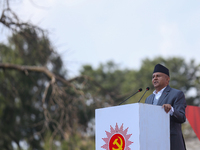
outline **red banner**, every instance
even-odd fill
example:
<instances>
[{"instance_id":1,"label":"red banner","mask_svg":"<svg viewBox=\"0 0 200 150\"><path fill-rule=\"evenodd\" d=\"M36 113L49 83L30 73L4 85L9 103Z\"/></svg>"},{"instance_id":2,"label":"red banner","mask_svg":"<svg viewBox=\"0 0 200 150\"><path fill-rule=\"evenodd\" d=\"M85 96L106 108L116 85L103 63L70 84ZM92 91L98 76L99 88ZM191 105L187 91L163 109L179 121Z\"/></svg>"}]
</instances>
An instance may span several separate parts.
<instances>
[{"instance_id":1,"label":"red banner","mask_svg":"<svg viewBox=\"0 0 200 150\"><path fill-rule=\"evenodd\" d=\"M194 106L187 106L186 109L186 117L194 131L200 141L200 107Z\"/></svg>"}]
</instances>

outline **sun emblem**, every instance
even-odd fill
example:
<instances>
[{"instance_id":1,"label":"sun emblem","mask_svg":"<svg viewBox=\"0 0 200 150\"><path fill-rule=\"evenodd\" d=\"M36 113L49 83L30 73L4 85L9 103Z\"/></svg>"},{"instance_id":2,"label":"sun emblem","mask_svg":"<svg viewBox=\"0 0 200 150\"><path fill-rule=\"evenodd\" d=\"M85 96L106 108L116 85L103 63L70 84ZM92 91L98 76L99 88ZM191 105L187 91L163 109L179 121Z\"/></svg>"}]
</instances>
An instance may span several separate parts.
<instances>
[{"instance_id":1,"label":"sun emblem","mask_svg":"<svg viewBox=\"0 0 200 150\"><path fill-rule=\"evenodd\" d=\"M107 137L108 138L102 138L103 140L106 144L104 144L104 145L100 147L107 150L132 150L127 146L129 146L134 142L129 141L129 137L130 138L132 134L127 134L128 129L127 127L124 131L123 128L123 123L119 129L117 122L114 130L112 126L110 126L110 132L106 131L105 130Z\"/></svg>"}]
</instances>

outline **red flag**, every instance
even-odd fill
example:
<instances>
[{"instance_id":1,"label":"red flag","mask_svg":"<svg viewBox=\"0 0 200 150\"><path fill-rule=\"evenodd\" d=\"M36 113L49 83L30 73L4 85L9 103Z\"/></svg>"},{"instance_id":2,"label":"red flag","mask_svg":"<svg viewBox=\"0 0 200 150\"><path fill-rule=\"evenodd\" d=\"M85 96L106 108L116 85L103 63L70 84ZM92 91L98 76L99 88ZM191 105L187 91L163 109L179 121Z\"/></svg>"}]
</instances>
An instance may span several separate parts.
<instances>
[{"instance_id":1,"label":"red flag","mask_svg":"<svg viewBox=\"0 0 200 150\"><path fill-rule=\"evenodd\" d=\"M185 112L186 110L186 117L194 131L200 141L200 107L194 106L187 106Z\"/></svg>"}]
</instances>

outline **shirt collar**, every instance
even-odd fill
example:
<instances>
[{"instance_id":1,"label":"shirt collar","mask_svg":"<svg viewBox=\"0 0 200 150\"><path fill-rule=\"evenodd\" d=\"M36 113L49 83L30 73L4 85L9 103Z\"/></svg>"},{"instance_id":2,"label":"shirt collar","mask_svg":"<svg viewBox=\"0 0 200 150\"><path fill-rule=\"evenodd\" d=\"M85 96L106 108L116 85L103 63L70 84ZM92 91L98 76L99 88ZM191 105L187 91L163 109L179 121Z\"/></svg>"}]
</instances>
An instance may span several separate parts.
<instances>
[{"instance_id":1,"label":"shirt collar","mask_svg":"<svg viewBox=\"0 0 200 150\"><path fill-rule=\"evenodd\" d=\"M156 94L156 90L153 91L153 94L157 95L157 94L161 95L166 87L165 87L157 93Z\"/></svg>"}]
</instances>

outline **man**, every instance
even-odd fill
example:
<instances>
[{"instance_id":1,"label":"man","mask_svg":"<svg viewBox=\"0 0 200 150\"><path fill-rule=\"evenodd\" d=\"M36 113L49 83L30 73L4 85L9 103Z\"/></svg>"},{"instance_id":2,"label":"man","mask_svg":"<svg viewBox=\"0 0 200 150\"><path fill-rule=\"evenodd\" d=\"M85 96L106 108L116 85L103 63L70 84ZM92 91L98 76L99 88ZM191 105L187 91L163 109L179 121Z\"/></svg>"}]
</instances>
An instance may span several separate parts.
<instances>
[{"instance_id":1,"label":"man","mask_svg":"<svg viewBox=\"0 0 200 150\"><path fill-rule=\"evenodd\" d=\"M169 70L165 67L163 65L157 64L154 69L154 70L152 78L152 83L155 89L155 90L145 101L145 103L149 104L158 105L162 106L164 110L166 113L170 113L170 144L171 150L185 150L185 144L181 128L181 124L185 122L186 119L185 114L186 103L184 94L182 91L175 89L171 88L169 85L170 78L169 74Z\"/></svg>"}]
</instances>

